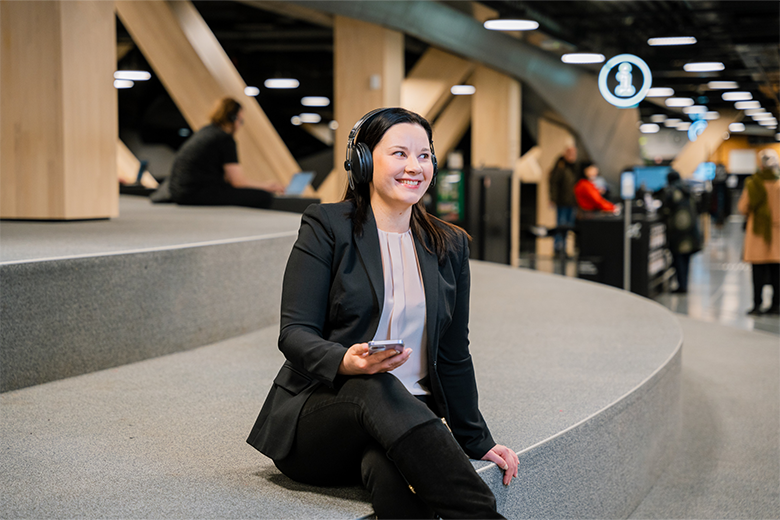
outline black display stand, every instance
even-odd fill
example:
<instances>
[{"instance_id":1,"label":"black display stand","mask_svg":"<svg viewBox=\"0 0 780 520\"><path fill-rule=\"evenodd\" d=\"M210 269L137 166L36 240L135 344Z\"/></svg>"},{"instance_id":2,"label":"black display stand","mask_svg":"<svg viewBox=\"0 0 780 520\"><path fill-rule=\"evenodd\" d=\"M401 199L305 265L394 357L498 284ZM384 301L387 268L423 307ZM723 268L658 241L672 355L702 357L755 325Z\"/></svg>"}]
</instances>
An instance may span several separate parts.
<instances>
[{"instance_id":1,"label":"black display stand","mask_svg":"<svg viewBox=\"0 0 780 520\"><path fill-rule=\"evenodd\" d=\"M511 170L489 169L471 170L468 183L468 201L467 230L472 237L471 251L470 258L488 261L504 264L510 264L510 244Z\"/></svg>"},{"instance_id":2,"label":"black display stand","mask_svg":"<svg viewBox=\"0 0 780 520\"><path fill-rule=\"evenodd\" d=\"M578 277L623 289L623 271L624 217L594 213L581 215L576 222L579 249L578 270ZM655 216L651 217L641 214L633 214L632 223L637 232L633 234L631 246L631 291L642 296L651 297L667 289L671 256L666 249L665 225Z\"/></svg>"}]
</instances>

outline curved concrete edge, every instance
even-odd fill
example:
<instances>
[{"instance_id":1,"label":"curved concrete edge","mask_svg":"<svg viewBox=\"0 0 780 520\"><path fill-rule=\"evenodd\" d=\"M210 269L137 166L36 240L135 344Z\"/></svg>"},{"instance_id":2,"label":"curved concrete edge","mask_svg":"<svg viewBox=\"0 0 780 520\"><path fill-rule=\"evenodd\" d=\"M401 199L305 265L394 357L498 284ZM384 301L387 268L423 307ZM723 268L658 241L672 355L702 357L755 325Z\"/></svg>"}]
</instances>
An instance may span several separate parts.
<instances>
[{"instance_id":1,"label":"curved concrete edge","mask_svg":"<svg viewBox=\"0 0 780 520\"><path fill-rule=\"evenodd\" d=\"M282 280L286 260L296 236L289 232L253 240L235 239L117 254L68 258L39 262L8 263L0 266L0 346L0 393L12 390L96 371L209 344L278 323Z\"/></svg>"},{"instance_id":2,"label":"curved concrete edge","mask_svg":"<svg viewBox=\"0 0 780 520\"><path fill-rule=\"evenodd\" d=\"M642 501L672 458L679 440L681 424L681 374L682 340L666 363L633 390L610 405L577 424L519 453L520 463L519 477L509 486L502 485L502 473L494 464L476 463L478 471L496 495L499 511L509 518L626 518Z\"/></svg>"}]
</instances>

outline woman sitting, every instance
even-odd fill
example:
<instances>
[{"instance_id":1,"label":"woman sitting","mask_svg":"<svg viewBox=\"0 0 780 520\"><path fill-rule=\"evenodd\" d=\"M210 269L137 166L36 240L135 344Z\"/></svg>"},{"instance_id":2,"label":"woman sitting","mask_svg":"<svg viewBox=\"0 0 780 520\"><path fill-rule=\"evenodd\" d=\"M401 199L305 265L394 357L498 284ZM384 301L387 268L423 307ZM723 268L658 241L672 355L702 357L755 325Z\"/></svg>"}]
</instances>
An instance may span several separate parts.
<instances>
[{"instance_id":1,"label":"woman sitting","mask_svg":"<svg viewBox=\"0 0 780 520\"><path fill-rule=\"evenodd\" d=\"M273 193L282 193L283 187L277 183L256 181L246 176L238 160L237 148L234 136L243 124L243 110L240 104L232 98L224 98L218 102L210 117L211 124L200 129L185 142L176 154L170 177L170 192L172 201L184 205L230 205L260 208L269 208L273 200Z\"/></svg>"},{"instance_id":2,"label":"woman sitting","mask_svg":"<svg viewBox=\"0 0 780 520\"><path fill-rule=\"evenodd\" d=\"M509 448L496 444L479 410L474 369L469 351L468 328L470 282L468 236L463 230L428 215L420 201L437 173L430 123L420 116L399 107L372 111L357 122L349 136L346 165L351 183L343 202L310 206L304 213L299 234L288 261L283 282L279 347L286 359L271 388L247 442L272 459L279 470L293 480L315 485L363 484L370 491L376 516L385 518L504 518L497 512L495 497L469 461L469 457L493 461L504 471L504 485L517 475L518 456ZM368 341L403 340L405 346L372 353Z\"/></svg>"},{"instance_id":3,"label":"woman sitting","mask_svg":"<svg viewBox=\"0 0 780 520\"><path fill-rule=\"evenodd\" d=\"M587 163L583 166L580 179L576 184L574 188L574 193L579 206L583 211L598 211L616 213L616 206L604 199L595 183L599 173L598 166L594 163Z\"/></svg>"}]
</instances>

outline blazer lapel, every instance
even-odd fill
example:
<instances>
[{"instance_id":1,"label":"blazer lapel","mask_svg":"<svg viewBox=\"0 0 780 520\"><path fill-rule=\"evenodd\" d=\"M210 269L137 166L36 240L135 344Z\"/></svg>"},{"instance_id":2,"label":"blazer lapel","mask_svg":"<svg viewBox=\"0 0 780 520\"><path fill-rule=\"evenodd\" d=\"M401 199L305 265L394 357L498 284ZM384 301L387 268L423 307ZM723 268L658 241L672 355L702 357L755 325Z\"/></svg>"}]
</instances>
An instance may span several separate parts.
<instances>
[{"instance_id":1,"label":"blazer lapel","mask_svg":"<svg viewBox=\"0 0 780 520\"><path fill-rule=\"evenodd\" d=\"M431 359L435 359L435 348L438 344L438 330L437 321L439 290L439 282L438 259L435 254L427 251L421 241L415 238L415 245L422 276L426 301L426 316L427 334L428 352Z\"/></svg>"},{"instance_id":2,"label":"blazer lapel","mask_svg":"<svg viewBox=\"0 0 780 520\"><path fill-rule=\"evenodd\" d=\"M376 221L370 208L363 228L363 232L361 236L354 235L354 239L357 247L358 252L367 272L370 283L375 294L379 305L379 311L378 316L381 316L384 300L384 279L380 246L378 237Z\"/></svg>"}]
</instances>

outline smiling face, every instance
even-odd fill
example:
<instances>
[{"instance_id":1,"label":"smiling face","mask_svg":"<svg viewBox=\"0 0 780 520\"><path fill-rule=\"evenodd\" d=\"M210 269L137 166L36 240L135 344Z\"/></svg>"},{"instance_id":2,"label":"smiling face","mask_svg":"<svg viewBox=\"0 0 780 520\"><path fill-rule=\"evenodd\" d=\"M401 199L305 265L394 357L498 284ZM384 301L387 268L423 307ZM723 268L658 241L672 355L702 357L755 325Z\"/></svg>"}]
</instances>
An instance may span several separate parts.
<instances>
[{"instance_id":1,"label":"smiling face","mask_svg":"<svg viewBox=\"0 0 780 520\"><path fill-rule=\"evenodd\" d=\"M373 164L373 177L370 186L370 196L371 204L375 211L397 215L411 211L411 207L419 201L425 193L432 179L433 169L429 139L425 129L420 125L408 123L401 123L393 126L387 131L372 152Z\"/></svg>"}]
</instances>

